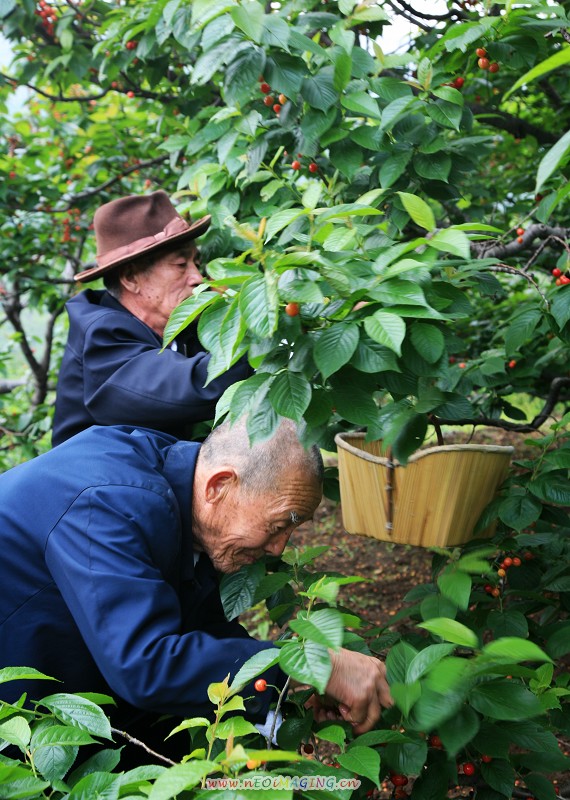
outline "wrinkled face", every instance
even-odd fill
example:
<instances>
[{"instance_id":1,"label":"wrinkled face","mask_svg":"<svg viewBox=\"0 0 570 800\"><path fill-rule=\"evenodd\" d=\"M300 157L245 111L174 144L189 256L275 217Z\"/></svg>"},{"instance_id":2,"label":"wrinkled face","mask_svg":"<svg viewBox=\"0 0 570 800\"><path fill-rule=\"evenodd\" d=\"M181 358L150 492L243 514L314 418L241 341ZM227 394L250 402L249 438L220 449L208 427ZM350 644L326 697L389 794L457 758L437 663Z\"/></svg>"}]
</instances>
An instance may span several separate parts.
<instances>
[{"instance_id":1,"label":"wrinkled face","mask_svg":"<svg viewBox=\"0 0 570 800\"><path fill-rule=\"evenodd\" d=\"M217 570L226 573L234 572L244 565L253 563L265 555L279 556L283 551L294 529L312 518L322 496L321 486L315 482L307 483L306 477L293 473L282 480L276 491L264 495L248 494L236 488L229 491L217 505L216 514L209 530L202 536L197 536L198 542L209 556Z\"/></svg>"},{"instance_id":2,"label":"wrinkled face","mask_svg":"<svg viewBox=\"0 0 570 800\"><path fill-rule=\"evenodd\" d=\"M164 328L173 309L192 294L194 288L200 284L203 279L199 269L199 257L197 249L193 242L181 244L179 249L161 257L148 269L137 275L140 301L143 305L146 317L151 327L161 333Z\"/></svg>"}]
</instances>

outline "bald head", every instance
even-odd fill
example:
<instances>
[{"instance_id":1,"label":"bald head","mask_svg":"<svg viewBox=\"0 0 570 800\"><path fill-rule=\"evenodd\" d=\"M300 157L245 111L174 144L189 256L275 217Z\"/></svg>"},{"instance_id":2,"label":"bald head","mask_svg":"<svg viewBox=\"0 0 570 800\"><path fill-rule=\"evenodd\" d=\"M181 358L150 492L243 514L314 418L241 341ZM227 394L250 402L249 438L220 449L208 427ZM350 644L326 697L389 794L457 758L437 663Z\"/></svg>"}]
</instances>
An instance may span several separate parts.
<instances>
[{"instance_id":1,"label":"bald head","mask_svg":"<svg viewBox=\"0 0 570 800\"><path fill-rule=\"evenodd\" d=\"M238 473L241 491L250 494L265 494L279 485L280 480L285 473L296 472L306 476L307 482L322 484L324 471L322 457L316 444L306 450L299 440L295 423L287 419L283 419L273 437L251 445L245 422L239 421L232 425L227 422L214 429L201 447L199 458L208 467L231 463Z\"/></svg>"}]
</instances>

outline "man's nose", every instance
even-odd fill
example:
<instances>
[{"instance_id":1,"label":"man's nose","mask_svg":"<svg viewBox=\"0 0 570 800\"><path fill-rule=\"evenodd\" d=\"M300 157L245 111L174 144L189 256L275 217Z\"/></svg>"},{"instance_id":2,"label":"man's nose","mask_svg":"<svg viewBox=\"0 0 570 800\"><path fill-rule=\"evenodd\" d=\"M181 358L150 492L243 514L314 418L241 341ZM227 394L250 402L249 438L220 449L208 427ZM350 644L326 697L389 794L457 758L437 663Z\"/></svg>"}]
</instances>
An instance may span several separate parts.
<instances>
[{"instance_id":1,"label":"man's nose","mask_svg":"<svg viewBox=\"0 0 570 800\"><path fill-rule=\"evenodd\" d=\"M267 554L275 556L280 556L283 552L287 544L291 534L287 532L269 541L264 549Z\"/></svg>"},{"instance_id":2,"label":"man's nose","mask_svg":"<svg viewBox=\"0 0 570 800\"><path fill-rule=\"evenodd\" d=\"M192 285L196 285L196 283L201 283L204 279L202 274L198 266L190 259L187 266L187 278Z\"/></svg>"}]
</instances>

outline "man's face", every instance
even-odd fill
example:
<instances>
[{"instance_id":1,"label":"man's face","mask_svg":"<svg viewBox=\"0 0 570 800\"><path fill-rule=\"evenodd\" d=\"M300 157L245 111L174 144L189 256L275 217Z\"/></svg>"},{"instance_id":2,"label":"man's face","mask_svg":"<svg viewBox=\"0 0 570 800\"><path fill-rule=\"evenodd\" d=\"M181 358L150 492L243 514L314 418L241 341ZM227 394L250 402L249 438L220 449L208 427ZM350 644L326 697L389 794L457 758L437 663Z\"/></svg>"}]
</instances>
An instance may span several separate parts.
<instances>
[{"instance_id":1,"label":"man's face","mask_svg":"<svg viewBox=\"0 0 570 800\"><path fill-rule=\"evenodd\" d=\"M161 257L149 269L137 275L140 291L140 298L147 310L150 327L156 330L163 330L173 309L192 294L194 288L200 284L203 279L198 267L199 261L198 252L194 242L181 244L179 249Z\"/></svg>"},{"instance_id":2,"label":"man's face","mask_svg":"<svg viewBox=\"0 0 570 800\"><path fill-rule=\"evenodd\" d=\"M293 472L282 480L276 491L262 495L245 493L237 487L231 488L217 505L214 519L207 535L199 542L217 569L224 573L236 572L242 566L253 563L266 555L279 556L283 551L294 529L312 518L322 496L321 486L315 482L307 483L306 476Z\"/></svg>"}]
</instances>

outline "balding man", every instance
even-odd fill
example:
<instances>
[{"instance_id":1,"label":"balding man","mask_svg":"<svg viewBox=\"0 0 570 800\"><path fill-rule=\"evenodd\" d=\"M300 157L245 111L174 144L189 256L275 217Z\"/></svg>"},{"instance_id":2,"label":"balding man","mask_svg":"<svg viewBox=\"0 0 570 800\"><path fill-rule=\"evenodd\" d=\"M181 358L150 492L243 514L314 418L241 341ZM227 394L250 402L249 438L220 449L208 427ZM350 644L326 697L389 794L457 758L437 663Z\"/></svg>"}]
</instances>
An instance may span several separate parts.
<instances>
[{"instance_id":1,"label":"balding man","mask_svg":"<svg viewBox=\"0 0 570 800\"><path fill-rule=\"evenodd\" d=\"M179 214L163 190L151 194L126 196L104 204L96 211L93 222L97 248L96 265L77 274L74 279L81 285L102 279L106 289L89 288L73 297L66 305L69 318L69 333L58 378L52 436L54 446L92 425L132 425L156 429L184 439L195 438L196 424L214 419L216 403L228 386L252 374L245 358L208 383L209 354L199 342L194 325L189 326L167 350L161 351L165 326L173 309L190 296L203 280L196 240L210 225L210 216L189 222Z\"/></svg>"},{"instance_id":2,"label":"balding man","mask_svg":"<svg viewBox=\"0 0 570 800\"><path fill-rule=\"evenodd\" d=\"M318 449L304 450L291 423L284 422L274 437L250 448L245 425L221 425L201 446L150 430L121 427L92 427L47 453L0 475L0 666L29 666L64 682L57 690L72 692L94 691L109 694L117 700L116 725L130 731L137 724L160 715L192 716L210 711L206 687L237 671L253 654L275 645L251 638L237 622L224 619L215 572L230 573L267 555L281 555L294 528L311 518L322 496L322 462ZM372 658L342 649L332 654L332 672L326 692L358 733L371 729L390 700L382 663ZM46 694L46 683L27 681L4 684L2 699L14 702L25 690L32 699ZM264 719L272 698L270 692L257 696L247 710L252 719ZM275 666L264 676L269 684L283 685L284 677Z\"/></svg>"}]
</instances>

